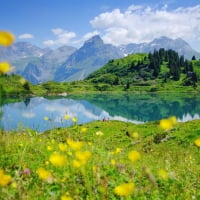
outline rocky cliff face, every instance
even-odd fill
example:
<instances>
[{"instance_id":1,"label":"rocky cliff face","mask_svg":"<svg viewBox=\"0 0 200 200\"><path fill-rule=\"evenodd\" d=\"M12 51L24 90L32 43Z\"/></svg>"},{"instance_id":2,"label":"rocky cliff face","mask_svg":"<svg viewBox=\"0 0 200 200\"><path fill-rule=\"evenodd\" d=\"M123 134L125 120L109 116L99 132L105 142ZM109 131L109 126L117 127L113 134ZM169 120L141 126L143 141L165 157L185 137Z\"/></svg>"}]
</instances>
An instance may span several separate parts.
<instances>
[{"instance_id":1,"label":"rocky cliff face","mask_svg":"<svg viewBox=\"0 0 200 200\"><path fill-rule=\"evenodd\" d=\"M85 42L83 46L71 55L66 61L66 62L61 65L56 72L54 81L64 81L77 80L81 80L83 79L92 72L98 69L108 62L110 59L119 58L123 57L123 54L120 49L109 44L104 44L102 39L98 36L95 36Z\"/></svg>"},{"instance_id":2,"label":"rocky cliff face","mask_svg":"<svg viewBox=\"0 0 200 200\"><path fill-rule=\"evenodd\" d=\"M164 36L156 39L148 43L135 44L135 43L120 46L116 47L110 44L105 44L100 36L96 35L85 42L81 48L77 49L73 47L67 46L63 46L57 49L53 50L47 49L48 48L43 49L26 42L18 42L11 46L12 47L4 48L0 47L0 61L7 61L11 62L15 69L14 73L22 75L30 81L35 84L52 80L57 81L66 81L81 80L88 76L92 72L100 68L110 60L124 57L128 54L143 52L149 53L157 49L163 48L168 49L172 49L176 51L181 55L188 59L192 59L193 54L197 59L200 58L200 53L192 49L189 44L180 38L174 40Z\"/></svg>"},{"instance_id":3,"label":"rocky cliff face","mask_svg":"<svg viewBox=\"0 0 200 200\"><path fill-rule=\"evenodd\" d=\"M161 48L168 49L172 49L178 52L180 56L181 55L184 55L185 58L190 59L191 59L194 54L197 58L200 58L200 53L191 48L189 44L180 38L175 39L171 39L167 37L164 36L156 39L155 39L149 43L134 44L122 45L121 44L120 48L124 53L125 54L129 54L143 52L148 53L154 51L154 49L158 50Z\"/></svg>"}]
</instances>

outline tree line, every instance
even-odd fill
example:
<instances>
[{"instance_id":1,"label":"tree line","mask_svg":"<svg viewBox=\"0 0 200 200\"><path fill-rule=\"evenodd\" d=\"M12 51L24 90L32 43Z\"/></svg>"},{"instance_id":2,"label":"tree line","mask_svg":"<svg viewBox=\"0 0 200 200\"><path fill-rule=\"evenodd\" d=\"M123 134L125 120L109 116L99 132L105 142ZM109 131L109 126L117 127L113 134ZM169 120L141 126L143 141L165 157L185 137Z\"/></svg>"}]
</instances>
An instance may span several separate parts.
<instances>
[{"instance_id":1,"label":"tree line","mask_svg":"<svg viewBox=\"0 0 200 200\"><path fill-rule=\"evenodd\" d=\"M181 73L186 74L186 77L190 79L191 81L196 82L198 81L197 75L193 68L192 62L191 62L184 58L184 56L179 56L177 52L173 50L169 49L170 50L166 50L162 48L158 50L154 50L154 52L153 53L149 53L148 56L150 64L149 63L149 68L153 70L153 74L155 78L157 78L161 70L161 65L165 62L169 63L168 64L167 67L169 68L169 72L166 73L164 78L170 78L170 76L173 80L178 81L180 78ZM196 58L195 59L194 55L192 59L195 60Z\"/></svg>"}]
</instances>

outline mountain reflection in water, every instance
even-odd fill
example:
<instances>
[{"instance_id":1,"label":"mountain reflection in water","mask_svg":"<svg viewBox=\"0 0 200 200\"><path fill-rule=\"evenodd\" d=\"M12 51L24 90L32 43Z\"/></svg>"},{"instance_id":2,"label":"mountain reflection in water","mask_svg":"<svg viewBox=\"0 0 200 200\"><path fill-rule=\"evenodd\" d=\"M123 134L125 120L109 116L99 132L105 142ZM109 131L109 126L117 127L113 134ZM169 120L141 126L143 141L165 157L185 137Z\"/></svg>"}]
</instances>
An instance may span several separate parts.
<instances>
[{"instance_id":1,"label":"mountain reflection in water","mask_svg":"<svg viewBox=\"0 0 200 200\"><path fill-rule=\"evenodd\" d=\"M30 128L40 132L52 128L69 126L73 124L72 120L65 120L63 116L67 115L78 118L78 123L81 124L87 123L96 120L101 120L105 117L107 119L113 120L129 121L135 123L144 123L150 121L158 120L172 116L176 116L179 121L186 121L200 118L200 98L196 95L178 95L180 96L166 94L158 95L144 95L126 94L116 95L100 94L90 95L75 95L59 98L52 98L36 97L20 102L6 104L2 106L3 115L1 119L1 124L4 130L8 130ZM47 121L43 120L46 115L50 119Z\"/></svg>"}]
</instances>

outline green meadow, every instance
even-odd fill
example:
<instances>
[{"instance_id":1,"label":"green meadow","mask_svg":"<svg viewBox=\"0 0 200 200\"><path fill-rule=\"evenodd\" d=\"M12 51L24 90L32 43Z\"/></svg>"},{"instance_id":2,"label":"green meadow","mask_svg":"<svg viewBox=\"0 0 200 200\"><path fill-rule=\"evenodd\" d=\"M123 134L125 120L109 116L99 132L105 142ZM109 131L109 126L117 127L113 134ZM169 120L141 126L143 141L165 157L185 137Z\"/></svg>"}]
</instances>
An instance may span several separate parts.
<instances>
[{"instance_id":1,"label":"green meadow","mask_svg":"<svg viewBox=\"0 0 200 200\"><path fill-rule=\"evenodd\" d=\"M70 116L65 116L65 120L74 120L74 125L68 128L58 128L46 131L41 135L31 130L27 130L23 132L7 132L1 131L0 144L0 169L5 170L0 172L0 199L5 200L18 199L22 200L29 199L38 200L55 199L68 200L73 199L77 200L87 199L91 200L96 199L130 199L157 199L170 200L174 199L187 200L200 198L200 167L199 146L200 120L195 120L183 123L177 123L172 126L161 128L159 121L144 124L136 125L132 123L116 121L97 121L82 125L76 125L77 118L70 119ZM46 117L43 122L48 124L48 118Z\"/></svg>"}]
</instances>

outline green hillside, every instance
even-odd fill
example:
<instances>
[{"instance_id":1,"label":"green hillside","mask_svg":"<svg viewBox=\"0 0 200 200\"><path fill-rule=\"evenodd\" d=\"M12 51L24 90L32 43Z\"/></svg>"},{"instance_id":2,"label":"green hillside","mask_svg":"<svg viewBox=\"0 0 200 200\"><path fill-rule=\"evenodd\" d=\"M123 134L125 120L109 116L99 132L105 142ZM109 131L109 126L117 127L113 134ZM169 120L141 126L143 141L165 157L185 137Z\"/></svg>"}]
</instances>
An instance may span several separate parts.
<instances>
[{"instance_id":1,"label":"green hillside","mask_svg":"<svg viewBox=\"0 0 200 200\"><path fill-rule=\"evenodd\" d=\"M21 96L30 95L32 94L31 89L32 84L19 75L15 74L10 75L4 74L0 74L0 97L13 96L13 97L17 96Z\"/></svg>"},{"instance_id":2,"label":"green hillside","mask_svg":"<svg viewBox=\"0 0 200 200\"><path fill-rule=\"evenodd\" d=\"M141 200L148 199L173 200L171 199L183 200L200 199L200 186L199 182L200 166L199 148L200 144L199 131L199 119L185 123L178 123L169 130L162 130L158 121L145 124L137 125L130 123L115 121L108 121L106 122L98 121L83 125L75 125L69 128L55 129L38 134L30 130L26 130L20 133L0 133L0 196L2 200L13 199L27 200L60 199L78 200L82 199L93 200L114 199L118 200L123 199L133 199ZM116 188L121 188L120 193Z\"/></svg>"},{"instance_id":3,"label":"green hillside","mask_svg":"<svg viewBox=\"0 0 200 200\"><path fill-rule=\"evenodd\" d=\"M198 93L200 90L200 60L193 59L189 61L178 55L178 53L172 50L167 50L161 49L148 54L143 53L131 54L121 59L111 60L104 66L91 74L83 81L61 82L56 82L50 81L37 85L33 85L18 75L1 75L0 80L0 85L3 85L0 91L2 96L48 95L51 95L75 93L108 92L149 92L193 92Z\"/></svg>"},{"instance_id":4,"label":"green hillside","mask_svg":"<svg viewBox=\"0 0 200 200\"><path fill-rule=\"evenodd\" d=\"M154 51L153 53L145 54L141 53L129 55L121 59L114 60L110 60L105 66L93 73L88 76L86 80L88 80L93 83L105 83L113 85L122 85L127 84L127 89L131 85L140 85L138 86L146 85L146 86L155 84L155 82L165 84L163 83L168 83L183 86L192 86L196 87L198 80L200 76L200 60L193 60L191 61L185 60L183 56L179 56L178 53L172 50L167 50L161 49L158 51Z\"/></svg>"}]
</instances>

